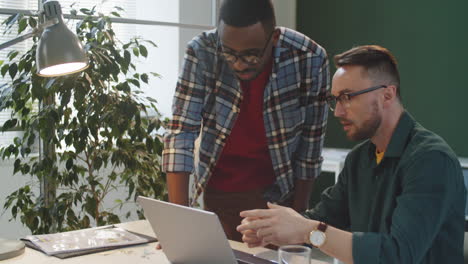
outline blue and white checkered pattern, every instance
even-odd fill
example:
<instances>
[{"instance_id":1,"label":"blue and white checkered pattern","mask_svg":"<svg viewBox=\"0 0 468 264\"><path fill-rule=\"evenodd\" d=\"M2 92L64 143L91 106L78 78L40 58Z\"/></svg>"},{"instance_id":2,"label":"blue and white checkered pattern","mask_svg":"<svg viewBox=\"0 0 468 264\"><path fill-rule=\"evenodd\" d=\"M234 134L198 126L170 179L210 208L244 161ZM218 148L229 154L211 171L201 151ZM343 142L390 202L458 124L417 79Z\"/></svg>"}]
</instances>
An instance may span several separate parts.
<instances>
[{"instance_id":1,"label":"blue and white checkered pattern","mask_svg":"<svg viewBox=\"0 0 468 264\"><path fill-rule=\"evenodd\" d=\"M294 188L294 178L307 179L317 177L320 173L322 161L321 155L328 112L325 96L329 86L329 66L325 50L303 34L287 28L280 28L280 37L273 51L274 62L271 75L264 94L263 116L269 150L273 165L277 183L283 196L287 196ZM239 113L242 97L239 81L222 58L217 56L217 31L213 30L205 32L189 42L182 71L177 84L173 105L173 118L168 125L168 133L164 136L163 169L167 172L194 172L195 186L191 201L194 201L203 190L216 165L218 159ZM194 142L200 133L201 139L199 154L199 164L194 167Z\"/></svg>"}]
</instances>

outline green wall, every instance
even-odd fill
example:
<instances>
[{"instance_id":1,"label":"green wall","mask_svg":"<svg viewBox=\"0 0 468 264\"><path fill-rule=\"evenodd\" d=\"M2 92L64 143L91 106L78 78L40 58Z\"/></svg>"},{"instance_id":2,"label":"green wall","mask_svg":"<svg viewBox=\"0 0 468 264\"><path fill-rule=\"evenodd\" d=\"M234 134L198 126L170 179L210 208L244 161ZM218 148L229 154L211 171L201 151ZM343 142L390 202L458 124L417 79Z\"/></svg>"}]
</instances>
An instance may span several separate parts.
<instances>
[{"instance_id":1,"label":"green wall","mask_svg":"<svg viewBox=\"0 0 468 264\"><path fill-rule=\"evenodd\" d=\"M459 156L468 157L468 0L449 0L445 1L425 0L392 0L297 0L297 29L312 38L326 49L331 60L331 74L335 71L332 61L333 56L354 46L366 44L377 44L387 48L398 58L401 77L401 91L405 107L422 125L443 137ZM347 140L338 122L330 115L325 146L351 148L355 143Z\"/></svg>"}]
</instances>

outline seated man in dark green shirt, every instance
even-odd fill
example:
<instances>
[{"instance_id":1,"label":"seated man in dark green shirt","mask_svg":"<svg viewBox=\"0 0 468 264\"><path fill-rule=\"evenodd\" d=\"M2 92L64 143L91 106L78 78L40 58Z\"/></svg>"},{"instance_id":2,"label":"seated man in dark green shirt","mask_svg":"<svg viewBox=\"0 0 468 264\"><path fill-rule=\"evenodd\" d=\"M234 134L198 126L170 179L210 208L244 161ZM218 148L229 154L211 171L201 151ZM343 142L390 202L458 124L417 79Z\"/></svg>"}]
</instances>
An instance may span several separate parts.
<instances>
[{"instance_id":1,"label":"seated man in dark green shirt","mask_svg":"<svg viewBox=\"0 0 468 264\"><path fill-rule=\"evenodd\" d=\"M464 215L466 194L461 168L456 156L444 140L415 121L402 105L400 94L400 82L395 58L387 49L377 46L360 46L335 56L335 63L338 68L333 78L331 94L328 99L330 107L342 125L347 137L352 140L365 140L354 148L347 157L337 183L323 192L320 203L314 208L301 215L289 208L268 203L269 209L245 211L240 214L244 219L238 230L243 233L243 239L250 247L271 244L279 245L307 243L317 247L327 254L348 263L463 263Z\"/></svg>"}]
</instances>

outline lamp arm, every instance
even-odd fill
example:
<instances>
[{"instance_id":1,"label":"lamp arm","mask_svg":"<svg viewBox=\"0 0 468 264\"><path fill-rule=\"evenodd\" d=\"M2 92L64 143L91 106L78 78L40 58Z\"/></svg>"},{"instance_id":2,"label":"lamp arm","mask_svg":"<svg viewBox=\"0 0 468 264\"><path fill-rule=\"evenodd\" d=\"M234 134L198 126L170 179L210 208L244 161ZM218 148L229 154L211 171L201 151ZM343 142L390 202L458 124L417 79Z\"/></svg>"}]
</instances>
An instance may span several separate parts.
<instances>
[{"instance_id":1,"label":"lamp arm","mask_svg":"<svg viewBox=\"0 0 468 264\"><path fill-rule=\"evenodd\" d=\"M35 35L34 31L33 31L18 37L14 39L8 41L4 43L0 44L0 50L4 49L13 45L17 43L21 42L34 36Z\"/></svg>"},{"instance_id":2,"label":"lamp arm","mask_svg":"<svg viewBox=\"0 0 468 264\"><path fill-rule=\"evenodd\" d=\"M49 20L44 23L39 25L31 31L30 32L13 39L8 41L1 44L0 45L0 50L4 49L18 43L23 41L32 37L41 35L44 29L48 27L56 24L59 22L58 19L51 19L53 20Z\"/></svg>"}]
</instances>

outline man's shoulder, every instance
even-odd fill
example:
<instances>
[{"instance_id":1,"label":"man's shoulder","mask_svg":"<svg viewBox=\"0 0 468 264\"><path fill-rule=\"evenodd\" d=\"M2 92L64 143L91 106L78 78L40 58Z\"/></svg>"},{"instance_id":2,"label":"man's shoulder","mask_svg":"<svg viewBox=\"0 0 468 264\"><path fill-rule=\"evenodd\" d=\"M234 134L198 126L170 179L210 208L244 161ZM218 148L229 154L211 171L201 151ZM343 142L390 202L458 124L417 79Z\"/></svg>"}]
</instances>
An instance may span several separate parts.
<instances>
[{"instance_id":1,"label":"man's shoulder","mask_svg":"<svg viewBox=\"0 0 468 264\"><path fill-rule=\"evenodd\" d=\"M215 52L216 47L217 43L217 33L216 29L212 29L212 30L205 31L191 39L187 44L188 48L196 52L199 51L206 51Z\"/></svg>"},{"instance_id":2,"label":"man's shoulder","mask_svg":"<svg viewBox=\"0 0 468 264\"><path fill-rule=\"evenodd\" d=\"M418 123L416 123L410 134L410 137L406 148L402 157L402 159L410 164L419 159L435 154L444 156L453 161L458 163L458 159L455 153L444 139L437 134L425 128Z\"/></svg>"},{"instance_id":3,"label":"man's shoulder","mask_svg":"<svg viewBox=\"0 0 468 264\"><path fill-rule=\"evenodd\" d=\"M279 27L281 33L279 41L279 47L282 48L291 49L306 53L309 52L316 56L321 56L326 57L326 52L324 48L316 42L304 34L292 29L284 27Z\"/></svg>"}]
</instances>

